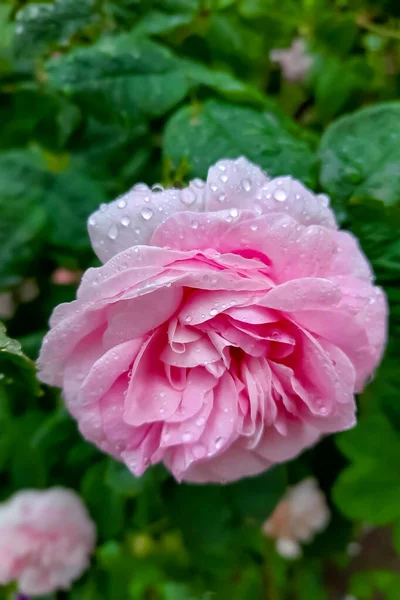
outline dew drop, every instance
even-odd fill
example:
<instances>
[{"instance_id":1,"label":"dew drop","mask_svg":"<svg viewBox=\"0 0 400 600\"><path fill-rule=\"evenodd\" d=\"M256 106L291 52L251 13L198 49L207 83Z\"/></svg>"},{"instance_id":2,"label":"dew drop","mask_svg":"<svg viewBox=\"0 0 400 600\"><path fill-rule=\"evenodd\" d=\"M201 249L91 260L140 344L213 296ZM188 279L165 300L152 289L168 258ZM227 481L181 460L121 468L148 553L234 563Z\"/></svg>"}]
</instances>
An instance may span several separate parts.
<instances>
[{"instance_id":1,"label":"dew drop","mask_svg":"<svg viewBox=\"0 0 400 600\"><path fill-rule=\"evenodd\" d=\"M219 201L221 202L225 201L226 197L226 195L224 194L220 194L218 198Z\"/></svg>"},{"instance_id":2,"label":"dew drop","mask_svg":"<svg viewBox=\"0 0 400 600\"><path fill-rule=\"evenodd\" d=\"M199 178L194 178L191 183L196 186L196 187L200 189L204 187L204 182Z\"/></svg>"},{"instance_id":3,"label":"dew drop","mask_svg":"<svg viewBox=\"0 0 400 600\"><path fill-rule=\"evenodd\" d=\"M206 420L204 417L201 417L196 420L196 425L200 427L204 425Z\"/></svg>"},{"instance_id":4,"label":"dew drop","mask_svg":"<svg viewBox=\"0 0 400 600\"><path fill-rule=\"evenodd\" d=\"M129 217L128 216L124 216L121 220L121 224L125 227L127 227L129 226L131 222Z\"/></svg>"},{"instance_id":5,"label":"dew drop","mask_svg":"<svg viewBox=\"0 0 400 600\"><path fill-rule=\"evenodd\" d=\"M185 319L185 322L190 323L192 321L192 317L193 316L187 315Z\"/></svg>"},{"instance_id":6,"label":"dew drop","mask_svg":"<svg viewBox=\"0 0 400 600\"><path fill-rule=\"evenodd\" d=\"M164 187L161 184L157 183L153 185L151 189L154 192L162 192L164 191Z\"/></svg>"},{"instance_id":7,"label":"dew drop","mask_svg":"<svg viewBox=\"0 0 400 600\"><path fill-rule=\"evenodd\" d=\"M282 189L276 189L273 194L275 200L282 202L286 200L287 199L287 195L285 191Z\"/></svg>"},{"instance_id":8,"label":"dew drop","mask_svg":"<svg viewBox=\"0 0 400 600\"><path fill-rule=\"evenodd\" d=\"M188 188L187 188L183 190L182 191L181 196L181 200L185 205L189 206L193 204L196 200L196 196L194 192Z\"/></svg>"},{"instance_id":9,"label":"dew drop","mask_svg":"<svg viewBox=\"0 0 400 600\"><path fill-rule=\"evenodd\" d=\"M223 437L217 437L215 441L215 447L218 449L220 449L222 446L225 440Z\"/></svg>"},{"instance_id":10,"label":"dew drop","mask_svg":"<svg viewBox=\"0 0 400 600\"><path fill-rule=\"evenodd\" d=\"M135 191L146 191L149 189L147 185L148 184L146 184L142 182L138 182L140 183L135 184L132 189Z\"/></svg>"},{"instance_id":11,"label":"dew drop","mask_svg":"<svg viewBox=\"0 0 400 600\"><path fill-rule=\"evenodd\" d=\"M108 236L111 240L115 240L117 238L118 234L118 230L116 226L117 225L113 225L109 228L108 232Z\"/></svg>"},{"instance_id":12,"label":"dew drop","mask_svg":"<svg viewBox=\"0 0 400 600\"><path fill-rule=\"evenodd\" d=\"M250 229L253 231L256 231L258 228L257 224L253 223L250 225Z\"/></svg>"},{"instance_id":13,"label":"dew drop","mask_svg":"<svg viewBox=\"0 0 400 600\"><path fill-rule=\"evenodd\" d=\"M220 171L224 172L226 169L225 165L222 163L218 163L217 167Z\"/></svg>"},{"instance_id":14,"label":"dew drop","mask_svg":"<svg viewBox=\"0 0 400 600\"><path fill-rule=\"evenodd\" d=\"M117 201L117 207L122 209L126 207L127 204L126 201L127 200L121 199Z\"/></svg>"},{"instance_id":15,"label":"dew drop","mask_svg":"<svg viewBox=\"0 0 400 600\"><path fill-rule=\"evenodd\" d=\"M100 208L99 206L101 212L105 212L107 209L107 205L104 203L100 204Z\"/></svg>"},{"instance_id":16,"label":"dew drop","mask_svg":"<svg viewBox=\"0 0 400 600\"><path fill-rule=\"evenodd\" d=\"M227 175L222 175L220 177L220 181L223 183L225 183L229 180L228 179Z\"/></svg>"},{"instance_id":17,"label":"dew drop","mask_svg":"<svg viewBox=\"0 0 400 600\"><path fill-rule=\"evenodd\" d=\"M148 203L148 201L149 203L151 199L150 196L145 196L144 198L144 202Z\"/></svg>"},{"instance_id":18,"label":"dew drop","mask_svg":"<svg viewBox=\"0 0 400 600\"><path fill-rule=\"evenodd\" d=\"M141 212L142 217L146 220L150 220L151 219L153 215L153 211L149 208L144 208Z\"/></svg>"},{"instance_id":19,"label":"dew drop","mask_svg":"<svg viewBox=\"0 0 400 600\"><path fill-rule=\"evenodd\" d=\"M322 206L325 208L327 208L329 205L329 198L328 196L324 194L319 194L318 197Z\"/></svg>"},{"instance_id":20,"label":"dew drop","mask_svg":"<svg viewBox=\"0 0 400 600\"><path fill-rule=\"evenodd\" d=\"M231 208L229 212L230 216L234 217L234 218L238 216L239 212L237 208L233 207L235 208Z\"/></svg>"},{"instance_id":21,"label":"dew drop","mask_svg":"<svg viewBox=\"0 0 400 600\"><path fill-rule=\"evenodd\" d=\"M188 432L184 432L182 436L182 441L185 442L190 442L192 440L192 436L193 437L191 432L187 431Z\"/></svg>"},{"instance_id":22,"label":"dew drop","mask_svg":"<svg viewBox=\"0 0 400 600\"><path fill-rule=\"evenodd\" d=\"M197 229L199 225L199 224L198 220L192 220L191 222L191 226L193 229Z\"/></svg>"},{"instance_id":23,"label":"dew drop","mask_svg":"<svg viewBox=\"0 0 400 600\"><path fill-rule=\"evenodd\" d=\"M215 192L219 189L218 188L215 184L211 184L210 187L210 189L214 192Z\"/></svg>"},{"instance_id":24,"label":"dew drop","mask_svg":"<svg viewBox=\"0 0 400 600\"><path fill-rule=\"evenodd\" d=\"M210 311L210 315L212 316L216 316L218 314L218 310L216 308L212 308Z\"/></svg>"},{"instance_id":25,"label":"dew drop","mask_svg":"<svg viewBox=\"0 0 400 600\"><path fill-rule=\"evenodd\" d=\"M243 188L246 192L249 192L251 189L252 185L249 179L243 179L241 183Z\"/></svg>"},{"instance_id":26,"label":"dew drop","mask_svg":"<svg viewBox=\"0 0 400 600\"><path fill-rule=\"evenodd\" d=\"M96 225L96 220L94 216L93 215L89 217L88 221L89 225L94 226Z\"/></svg>"},{"instance_id":27,"label":"dew drop","mask_svg":"<svg viewBox=\"0 0 400 600\"><path fill-rule=\"evenodd\" d=\"M135 234L139 235L140 233L140 228L135 228L134 230Z\"/></svg>"}]
</instances>

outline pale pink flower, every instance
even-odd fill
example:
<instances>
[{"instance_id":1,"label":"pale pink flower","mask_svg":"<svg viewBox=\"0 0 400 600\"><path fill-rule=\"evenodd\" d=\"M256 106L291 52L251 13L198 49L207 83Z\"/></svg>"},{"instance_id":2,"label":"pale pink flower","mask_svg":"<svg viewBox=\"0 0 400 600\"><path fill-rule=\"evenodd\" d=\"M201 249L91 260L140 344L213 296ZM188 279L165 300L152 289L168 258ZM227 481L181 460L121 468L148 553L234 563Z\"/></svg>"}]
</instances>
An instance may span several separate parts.
<instances>
[{"instance_id":1,"label":"pale pink flower","mask_svg":"<svg viewBox=\"0 0 400 600\"><path fill-rule=\"evenodd\" d=\"M290 82L303 82L312 66L313 60L311 56L307 53L307 49L305 41L300 38L293 40L292 45L286 49L273 49L270 53L270 60L280 65L284 79Z\"/></svg>"},{"instance_id":2,"label":"pale pink flower","mask_svg":"<svg viewBox=\"0 0 400 600\"><path fill-rule=\"evenodd\" d=\"M0 584L6 585L17 580L18 591L29 596L34 596L48 594L60 589L68 589L73 581L85 571L89 564L89 558L94 548L95 536L95 528L81 500L73 491L61 488L53 488L45 491L35 490L25 490L17 493L8 501L0 504Z\"/></svg>"},{"instance_id":3,"label":"pale pink flower","mask_svg":"<svg viewBox=\"0 0 400 600\"><path fill-rule=\"evenodd\" d=\"M183 190L140 185L89 217L89 231L95 252L105 264L84 273L76 301L57 307L51 319L51 330L45 337L38 364L42 381L63 388L64 397L84 436L123 462L139 477L149 465L163 461L178 480L223 482L258 473L276 463L288 460L318 440L321 434L343 430L355 425L354 392L361 390L380 360L386 334L386 305L384 293L373 284L371 270L353 235L338 230L326 196L315 195L290 176L271 180L256 166L243 158L220 161L209 170L207 182L196 180Z\"/></svg>"},{"instance_id":4,"label":"pale pink flower","mask_svg":"<svg viewBox=\"0 0 400 600\"><path fill-rule=\"evenodd\" d=\"M74 271L59 267L52 273L51 280L53 284L60 285L70 285L79 283L82 276L82 271Z\"/></svg>"},{"instance_id":5,"label":"pale pink flower","mask_svg":"<svg viewBox=\"0 0 400 600\"><path fill-rule=\"evenodd\" d=\"M20 302L24 303L28 303L36 299L39 295L40 291L37 282L35 278L28 278L23 280L23 282L19 285L18 290L18 295Z\"/></svg>"},{"instance_id":6,"label":"pale pink flower","mask_svg":"<svg viewBox=\"0 0 400 600\"><path fill-rule=\"evenodd\" d=\"M15 312L16 307L12 292L4 292L0 293L0 319L8 319L12 318Z\"/></svg>"},{"instance_id":7,"label":"pale pink flower","mask_svg":"<svg viewBox=\"0 0 400 600\"><path fill-rule=\"evenodd\" d=\"M266 536L276 539L277 551L286 558L295 558L301 555L301 543L310 542L315 534L325 529L330 519L330 514L324 494L319 490L317 481L312 478L307 478L295 486L290 488L285 496L278 505L269 519L264 523L263 530Z\"/></svg>"}]
</instances>

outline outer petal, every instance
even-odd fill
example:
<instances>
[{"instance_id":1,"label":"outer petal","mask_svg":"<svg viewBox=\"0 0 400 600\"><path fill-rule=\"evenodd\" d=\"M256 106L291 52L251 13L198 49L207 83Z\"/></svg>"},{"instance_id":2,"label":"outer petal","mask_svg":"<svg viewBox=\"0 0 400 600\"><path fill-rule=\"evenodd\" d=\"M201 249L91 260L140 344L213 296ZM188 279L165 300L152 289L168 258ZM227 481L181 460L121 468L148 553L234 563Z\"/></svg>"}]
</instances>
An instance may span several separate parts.
<instances>
[{"instance_id":1,"label":"outer petal","mask_svg":"<svg viewBox=\"0 0 400 600\"><path fill-rule=\"evenodd\" d=\"M254 211L258 214L287 212L291 216L299 223L306 225L316 224L335 229L337 228L334 214L328 205L330 200L324 195L316 195L305 187L302 183L289 177L281 177L270 180L260 168L243 157L234 160L222 160L209 169L206 194L206 210L211 211L233 208L240 210L246 209Z\"/></svg>"},{"instance_id":2,"label":"outer petal","mask_svg":"<svg viewBox=\"0 0 400 600\"><path fill-rule=\"evenodd\" d=\"M259 167L242 156L235 160L221 160L211 167L208 172L206 194L206 211L216 211L234 207L240 209L247 208L252 209L257 193L267 185L269 178Z\"/></svg>"},{"instance_id":3,"label":"outer petal","mask_svg":"<svg viewBox=\"0 0 400 600\"><path fill-rule=\"evenodd\" d=\"M88 222L88 229L94 251L102 262L106 262L115 255L132 246L149 244L153 231L171 215L180 211L203 211L204 203L203 184L200 180L196 180L183 190L174 189L164 190L159 186L160 190L155 192L155 186L151 189L144 184L138 184L128 192L107 205L102 205L99 210L90 216Z\"/></svg>"}]
</instances>

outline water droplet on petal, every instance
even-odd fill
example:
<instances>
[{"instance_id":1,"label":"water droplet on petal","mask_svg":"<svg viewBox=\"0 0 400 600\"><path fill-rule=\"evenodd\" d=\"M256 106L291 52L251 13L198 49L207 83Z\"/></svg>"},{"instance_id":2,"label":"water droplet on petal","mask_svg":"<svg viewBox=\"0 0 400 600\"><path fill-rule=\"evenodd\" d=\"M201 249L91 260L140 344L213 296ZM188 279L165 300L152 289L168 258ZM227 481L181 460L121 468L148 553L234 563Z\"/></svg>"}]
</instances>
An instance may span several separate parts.
<instances>
[{"instance_id":1,"label":"water droplet on petal","mask_svg":"<svg viewBox=\"0 0 400 600\"><path fill-rule=\"evenodd\" d=\"M140 233L140 228L135 228L134 230L135 234L139 235Z\"/></svg>"},{"instance_id":2,"label":"water droplet on petal","mask_svg":"<svg viewBox=\"0 0 400 600\"><path fill-rule=\"evenodd\" d=\"M132 189L135 191L146 191L149 189L147 185L148 184L146 184L142 182L138 182L140 183L135 184Z\"/></svg>"},{"instance_id":3,"label":"water droplet on petal","mask_svg":"<svg viewBox=\"0 0 400 600\"><path fill-rule=\"evenodd\" d=\"M185 205L189 206L193 204L196 200L196 196L194 192L189 188L185 188L187 189L182 190L181 196L181 200Z\"/></svg>"},{"instance_id":4,"label":"water droplet on petal","mask_svg":"<svg viewBox=\"0 0 400 600\"><path fill-rule=\"evenodd\" d=\"M196 425L200 427L204 425L206 421L207 420L203 417L199 417L196 421Z\"/></svg>"},{"instance_id":5,"label":"water droplet on petal","mask_svg":"<svg viewBox=\"0 0 400 600\"><path fill-rule=\"evenodd\" d=\"M193 437L191 432L187 431L188 432L184 432L182 436L182 441L185 442L190 442L192 440L192 436Z\"/></svg>"},{"instance_id":6,"label":"water droplet on petal","mask_svg":"<svg viewBox=\"0 0 400 600\"><path fill-rule=\"evenodd\" d=\"M122 209L126 207L127 204L126 201L127 200L121 199L117 201L117 207Z\"/></svg>"},{"instance_id":7,"label":"water droplet on petal","mask_svg":"<svg viewBox=\"0 0 400 600\"><path fill-rule=\"evenodd\" d=\"M224 194L220 194L218 198L219 201L221 202L225 201L226 197L226 195Z\"/></svg>"},{"instance_id":8,"label":"water droplet on petal","mask_svg":"<svg viewBox=\"0 0 400 600\"><path fill-rule=\"evenodd\" d=\"M321 205L325 208L327 208L329 205L329 197L325 194L320 194L319 193L318 198L320 201Z\"/></svg>"},{"instance_id":9,"label":"water droplet on petal","mask_svg":"<svg viewBox=\"0 0 400 600\"><path fill-rule=\"evenodd\" d=\"M192 220L191 222L191 226L193 229L197 229L199 225L199 224L198 220Z\"/></svg>"},{"instance_id":10,"label":"water droplet on petal","mask_svg":"<svg viewBox=\"0 0 400 600\"><path fill-rule=\"evenodd\" d=\"M151 219L153 215L153 211L149 208L144 208L141 212L142 217L146 220L150 220Z\"/></svg>"},{"instance_id":11,"label":"water droplet on petal","mask_svg":"<svg viewBox=\"0 0 400 600\"><path fill-rule=\"evenodd\" d=\"M229 212L230 215L235 218L236 217L237 217L239 213L238 209L234 207L235 208L231 208Z\"/></svg>"},{"instance_id":12,"label":"water droplet on petal","mask_svg":"<svg viewBox=\"0 0 400 600\"><path fill-rule=\"evenodd\" d=\"M157 183L156 182L151 188L153 192L162 192L164 191L164 187L161 184Z\"/></svg>"},{"instance_id":13,"label":"water droplet on petal","mask_svg":"<svg viewBox=\"0 0 400 600\"><path fill-rule=\"evenodd\" d=\"M250 228L252 231L256 231L258 229L258 225L254 223L253 222L250 226Z\"/></svg>"},{"instance_id":14,"label":"water droplet on petal","mask_svg":"<svg viewBox=\"0 0 400 600\"><path fill-rule=\"evenodd\" d=\"M216 308L212 308L210 311L210 315L212 316L216 316L218 314L218 310Z\"/></svg>"},{"instance_id":15,"label":"water droplet on petal","mask_svg":"<svg viewBox=\"0 0 400 600\"><path fill-rule=\"evenodd\" d=\"M227 175L221 175L220 178L221 182L225 183L229 180L228 179Z\"/></svg>"},{"instance_id":16,"label":"water droplet on petal","mask_svg":"<svg viewBox=\"0 0 400 600\"><path fill-rule=\"evenodd\" d=\"M112 225L109 229L108 232L108 236L111 240L115 240L117 238L118 234L118 230L116 225Z\"/></svg>"},{"instance_id":17,"label":"water droplet on petal","mask_svg":"<svg viewBox=\"0 0 400 600\"><path fill-rule=\"evenodd\" d=\"M215 441L215 447L218 449L220 449L222 446L225 440L225 438L221 437L217 437Z\"/></svg>"},{"instance_id":18,"label":"water droplet on petal","mask_svg":"<svg viewBox=\"0 0 400 600\"><path fill-rule=\"evenodd\" d=\"M105 212L107 209L107 204L103 203L99 205L101 206L99 207L101 212Z\"/></svg>"},{"instance_id":19,"label":"water droplet on petal","mask_svg":"<svg viewBox=\"0 0 400 600\"><path fill-rule=\"evenodd\" d=\"M191 183L196 186L196 187L200 189L204 187L204 182L199 178L194 178Z\"/></svg>"},{"instance_id":20,"label":"water droplet on petal","mask_svg":"<svg viewBox=\"0 0 400 600\"><path fill-rule=\"evenodd\" d=\"M190 323L192 321L192 317L193 316L187 315L185 319L185 322Z\"/></svg>"},{"instance_id":21,"label":"water droplet on petal","mask_svg":"<svg viewBox=\"0 0 400 600\"><path fill-rule=\"evenodd\" d=\"M220 171L224 172L226 169L225 165L222 163L218 163L217 167Z\"/></svg>"},{"instance_id":22,"label":"water droplet on petal","mask_svg":"<svg viewBox=\"0 0 400 600\"><path fill-rule=\"evenodd\" d=\"M287 199L287 195L285 191L282 189L276 189L273 194L273 195L275 199L276 200L281 202L286 200Z\"/></svg>"},{"instance_id":23,"label":"water droplet on petal","mask_svg":"<svg viewBox=\"0 0 400 600\"><path fill-rule=\"evenodd\" d=\"M214 192L215 192L219 189L218 188L215 184L211 184L210 187L210 189Z\"/></svg>"},{"instance_id":24,"label":"water droplet on petal","mask_svg":"<svg viewBox=\"0 0 400 600\"><path fill-rule=\"evenodd\" d=\"M248 192L251 190L252 185L249 179L243 179L241 183L242 183L242 186L245 191Z\"/></svg>"},{"instance_id":25,"label":"water droplet on petal","mask_svg":"<svg viewBox=\"0 0 400 600\"><path fill-rule=\"evenodd\" d=\"M144 202L148 203L148 201L149 203L151 199L150 196L145 196L144 198Z\"/></svg>"},{"instance_id":26,"label":"water droplet on petal","mask_svg":"<svg viewBox=\"0 0 400 600\"><path fill-rule=\"evenodd\" d=\"M128 216L124 216L121 220L121 224L125 227L127 227L129 226L131 221L130 222L130 218Z\"/></svg>"},{"instance_id":27,"label":"water droplet on petal","mask_svg":"<svg viewBox=\"0 0 400 600\"><path fill-rule=\"evenodd\" d=\"M96 220L94 216L93 215L89 217L88 221L89 225L94 226L96 225Z\"/></svg>"}]
</instances>

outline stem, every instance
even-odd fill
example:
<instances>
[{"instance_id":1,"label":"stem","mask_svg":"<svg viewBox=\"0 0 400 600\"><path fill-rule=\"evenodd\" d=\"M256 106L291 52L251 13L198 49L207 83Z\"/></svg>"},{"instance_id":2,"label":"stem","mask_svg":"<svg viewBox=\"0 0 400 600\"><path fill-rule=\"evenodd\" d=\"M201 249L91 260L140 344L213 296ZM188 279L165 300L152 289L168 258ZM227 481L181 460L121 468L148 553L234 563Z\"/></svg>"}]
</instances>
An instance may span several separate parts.
<instances>
[{"instance_id":1,"label":"stem","mask_svg":"<svg viewBox=\"0 0 400 600\"><path fill-rule=\"evenodd\" d=\"M384 26L379 25L370 22L367 16L363 15L358 15L356 18L356 23L361 27L371 32L384 37L400 40L400 31L388 28Z\"/></svg>"}]
</instances>

